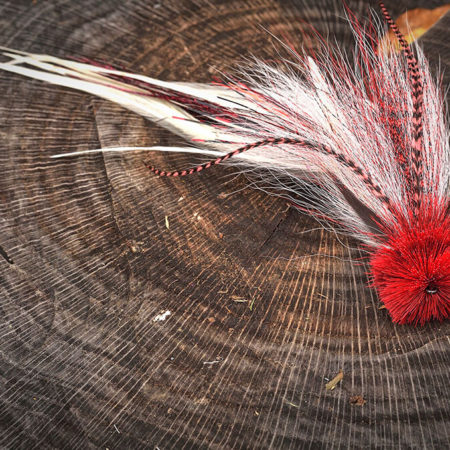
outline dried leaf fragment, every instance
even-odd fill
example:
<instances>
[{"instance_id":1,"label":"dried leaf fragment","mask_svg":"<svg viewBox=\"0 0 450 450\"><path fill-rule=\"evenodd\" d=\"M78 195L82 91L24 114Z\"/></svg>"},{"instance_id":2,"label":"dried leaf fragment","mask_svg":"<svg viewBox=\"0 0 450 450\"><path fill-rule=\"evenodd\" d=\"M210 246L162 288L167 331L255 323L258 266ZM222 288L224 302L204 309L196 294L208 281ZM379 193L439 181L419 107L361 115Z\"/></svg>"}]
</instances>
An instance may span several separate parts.
<instances>
[{"instance_id":1,"label":"dried leaf fragment","mask_svg":"<svg viewBox=\"0 0 450 450\"><path fill-rule=\"evenodd\" d=\"M349 403L351 404L359 406L363 406L366 402L366 400L360 395L356 395L351 397L350 396Z\"/></svg>"},{"instance_id":2,"label":"dried leaf fragment","mask_svg":"<svg viewBox=\"0 0 450 450\"><path fill-rule=\"evenodd\" d=\"M325 386L327 390L334 390L338 383L343 379L343 375L344 375L343 371L341 370L332 380L328 382Z\"/></svg>"}]
</instances>

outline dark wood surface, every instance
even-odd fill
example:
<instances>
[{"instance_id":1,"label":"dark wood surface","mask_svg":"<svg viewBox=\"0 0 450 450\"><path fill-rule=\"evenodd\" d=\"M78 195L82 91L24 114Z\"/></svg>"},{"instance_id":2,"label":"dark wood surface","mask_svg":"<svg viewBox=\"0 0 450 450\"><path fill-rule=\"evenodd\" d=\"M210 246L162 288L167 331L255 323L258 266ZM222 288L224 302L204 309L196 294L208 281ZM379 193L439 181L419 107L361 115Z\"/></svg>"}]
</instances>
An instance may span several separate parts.
<instances>
[{"instance_id":1,"label":"dark wood surface","mask_svg":"<svg viewBox=\"0 0 450 450\"><path fill-rule=\"evenodd\" d=\"M56 160L49 157L60 152L116 145L147 145L172 141L169 135L137 116L91 96L0 72L0 199L0 244L5 257L0 257L0 448L109 448L448 448L450 444L450 384L449 323L431 323L421 328L394 325L367 284L366 270L356 243L316 228L318 224L292 210L284 201L250 189L245 179L233 176L232 169L220 168L181 180L158 179L150 175L143 164L149 154L111 154ZM309 18L323 33L328 26L343 45L348 45L349 29L332 15L332 2L316 8L293 2L264 0L118 1L1 1L0 6L0 44L23 50L103 59L161 79L207 81L217 69L223 69L252 54L267 58L277 57L273 40L260 25L276 35L301 43L300 19ZM449 15L423 37L424 49L435 67L439 61L450 78ZM164 168L186 163L186 157L157 154L150 158ZM438 5L444 2L387 2L394 15L419 5ZM333 391L326 390L324 385L342 369L344 377ZM366 9L366 3L348 2L361 15ZM363 406L349 402L353 396L363 396ZM166 320L154 321L156 315L170 310Z\"/></svg>"}]
</instances>

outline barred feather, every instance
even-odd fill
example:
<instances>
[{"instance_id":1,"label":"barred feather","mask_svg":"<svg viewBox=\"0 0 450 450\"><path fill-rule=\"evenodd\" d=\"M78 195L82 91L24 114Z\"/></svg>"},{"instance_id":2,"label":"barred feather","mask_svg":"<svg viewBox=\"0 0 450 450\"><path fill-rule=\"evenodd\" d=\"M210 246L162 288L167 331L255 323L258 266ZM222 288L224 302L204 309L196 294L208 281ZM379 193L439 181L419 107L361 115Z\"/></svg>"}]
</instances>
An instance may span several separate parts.
<instances>
[{"instance_id":1,"label":"barred feather","mask_svg":"<svg viewBox=\"0 0 450 450\"><path fill-rule=\"evenodd\" d=\"M196 144L170 150L213 155L215 159L188 169L166 171L151 167L152 172L162 176L184 176L224 162L235 165L253 179L260 188L288 198L298 209L309 213L332 228L347 232L365 244L371 253L372 276L376 287L395 321L421 323L433 318L444 319L450 316L450 270L449 191L450 163L449 134L441 86L432 77L427 61L419 47L409 48L381 2L383 15L398 37L403 53L378 45L385 29L374 18L377 34L367 32L348 10L348 19L355 35L356 49L351 57L325 44L317 55L309 56L292 52L292 60L278 67L257 60L240 67L238 74L219 84L178 83L162 81L130 73L87 60L80 62L4 49L3 54L12 59L0 65L2 69L56 84L81 90L115 102L153 121ZM133 147L100 150L128 151ZM168 150L160 147L148 147L147 150Z\"/></svg>"}]
</instances>

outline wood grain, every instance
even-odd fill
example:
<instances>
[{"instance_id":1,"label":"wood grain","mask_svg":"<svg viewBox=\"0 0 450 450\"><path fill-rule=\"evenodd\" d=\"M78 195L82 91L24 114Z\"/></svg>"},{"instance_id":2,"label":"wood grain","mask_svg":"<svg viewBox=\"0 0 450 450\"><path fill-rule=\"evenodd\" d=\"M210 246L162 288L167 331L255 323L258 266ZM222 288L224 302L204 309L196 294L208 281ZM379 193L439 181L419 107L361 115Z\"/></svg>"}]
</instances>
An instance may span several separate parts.
<instances>
[{"instance_id":1,"label":"wood grain","mask_svg":"<svg viewBox=\"0 0 450 450\"><path fill-rule=\"evenodd\" d=\"M234 176L231 169L219 168L184 179L157 179L145 169L146 154L106 154L52 161L53 154L102 146L141 145L175 142L167 133L119 107L87 95L0 72L0 193L1 198L0 271L0 447L5 448L412 448L445 448L450 446L450 390L449 323L431 323L422 328L393 325L373 291L367 288L366 270L356 243L316 228L318 224L292 210L284 201L250 189L245 179ZM266 30L301 44L300 19L309 18L323 33L328 27L345 47L350 45L348 28L333 15L333 2L278 2L274 0L92 1L3 1L0 5L0 44L27 51L102 59L162 79L203 81L250 55L276 59L276 48ZM435 67L439 58L449 81L450 48L448 40L449 14L420 40ZM387 4L395 16L410 8L443 4L438 1L399 1ZM151 157L158 167L174 167L187 161L185 157L158 154ZM343 378L332 391L324 386L342 370ZM358 14L364 14L366 2L349 1ZM359 395L366 401L362 406L351 400ZM164 321L154 318L170 310Z\"/></svg>"}]
</instances>

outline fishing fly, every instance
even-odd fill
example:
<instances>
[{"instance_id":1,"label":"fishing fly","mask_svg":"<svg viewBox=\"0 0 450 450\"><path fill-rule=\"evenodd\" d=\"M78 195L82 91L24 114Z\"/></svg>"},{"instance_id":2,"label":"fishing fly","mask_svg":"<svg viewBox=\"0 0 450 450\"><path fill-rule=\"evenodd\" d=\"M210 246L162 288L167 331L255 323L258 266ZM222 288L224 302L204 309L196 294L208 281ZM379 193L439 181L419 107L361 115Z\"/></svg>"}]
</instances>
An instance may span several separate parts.
<instances>
[{"instance_id":1,"label":"fishing fly","mask_svg":"<svg viewBox=\"0 0 450 450\"><path fill-rule=\"evenodd\" d=\"M394 322L421 324L433 319L443 320L450 316L450 240L449 193L450 163L449 134L443 88L430 72L429 64L419 46L407 43L383 3L379 3L384 20L395 35L401 50L397 52L392 43L382 42L384 27L375 17L370 26L363 25L348 8L347 17L355 39L355 50L350 57L342 50L322 40L319 52L301 54L291 49L291 59L280 66L257 60L240 68L238 74L210 84L162 81L89 60L71 60L4 49L3 54L11 59L0 64L2 69L55 84L84 91L112 101L161 125L191 142L182 147L120 147L77 152L145 150L175 151L212 156L210 160L185 169L167 170L149 166L152 172L161 177L181 177L200 172L222 163L236 166L252 178L260 189L273 191L287 199L300 211L316 218L325 226L355 237L367 251L371 284L388 310Z\"/></svg>"}]
</instances>

